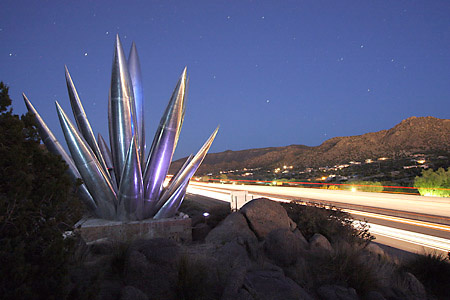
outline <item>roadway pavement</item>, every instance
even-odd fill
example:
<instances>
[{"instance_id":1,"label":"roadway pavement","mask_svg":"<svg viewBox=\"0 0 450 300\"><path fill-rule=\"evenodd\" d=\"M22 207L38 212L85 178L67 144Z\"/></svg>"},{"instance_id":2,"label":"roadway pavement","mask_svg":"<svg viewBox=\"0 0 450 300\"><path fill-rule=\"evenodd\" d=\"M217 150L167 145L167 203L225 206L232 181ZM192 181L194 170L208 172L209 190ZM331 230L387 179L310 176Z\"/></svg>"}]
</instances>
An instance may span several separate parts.
<instances>
[{"instance_id":1,"label":"roadway pavement","mask_svg":"<svg viewBox=\"0 0 450 300\"><path fill-rule=\"evenodd\" d=\"M371 233L377 237L377 242L389 246L410 252L419 253L434 251L445 254L450 250L450 199L446 198L393 194L343 191L277 186L238 185L194 182L190 182L188 193L198 194L223 201L230 201L232 192L241 191L247 191L249 198L266 197L276 200L285 201L318 202L324 204L330 204L350 213L355 219L366 220L371 226Z\"/></svg>"}]
</instances>

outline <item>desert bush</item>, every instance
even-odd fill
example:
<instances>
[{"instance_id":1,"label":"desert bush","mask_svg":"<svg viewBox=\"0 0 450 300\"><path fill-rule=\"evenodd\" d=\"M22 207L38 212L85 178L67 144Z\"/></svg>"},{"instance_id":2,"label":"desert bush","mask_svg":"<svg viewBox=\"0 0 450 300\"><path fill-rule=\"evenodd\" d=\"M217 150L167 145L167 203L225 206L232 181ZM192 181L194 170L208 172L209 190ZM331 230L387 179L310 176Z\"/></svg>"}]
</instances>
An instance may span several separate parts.
<instances>
[{"instance_id":1,"label":"desert bush","mask_svg":"<svg viewBox=\"0 0 450 300\"><path fill-rule=\"evenodd\" d=\"M418 189L420 194L426 196L431 196L450 197L450 168L448 168L446 172L444 168L439 168L436 172L431 169L422 171L422 177L417 176L414 182L414 186Z\"/></svg>"},{"instance_id":2,"label":"desert bush","mask_svg":"<svg viewBox=\"0 0 450 300\"><path fill-rule=\"evenodd\" d=\"M347 185L342 186L343 189L350 190L354 191L353 190L365 192L381 192L385 189L384 188L380 182L376 181L353 181Z\"/></svg>"},{"instance_id":3,"label":"desert bush","mask_svg":"<svg viewBox=\"0 0 450 300\"><path fill-rule=\"evenodd\" d=\"M179 266L178 275L179 280L178 283L178 298L182 300L211 300L220 298L223 287L219 279L219 276L215 276L211 263L208 259L199 255L194 257L193 255L187 256L186 255L181 257Z\"/></svg>"},{"instance_id":4,"label":"desert bush","mask_svg":"<svg viewBox=\"0 0 450 300\"><path fill-rule=\"evenodd\" d=\"M280 203L286 210L289 216L298 226L303 235L309 240L315 233L319 233L327 237L330 241L335 242L342 240L352 243L365 244L374 239L374 237L370 234L368 225L364 222L354 220L349 213L343 212L342 210L332 207L327 207L323 205L315 204L308 204L304 205L293 202L288 203Z\"/></svg>"},{"instance_id":5,"label":"desert bush","mask_svg":"<svg viewBox=\"0 0 450 300\"><path fill-rule=\"evenodd\" d=\"M340 186L336 185L329 185L328 188L330 190L341 190Z\"/></svg>"},{"instance_id":6,"label":"desert bush","mask_svg":"<svg viewBox=\"0 0 450 300\"><path fill-rule=\"evenodd\" d=\"M450 261L448 255L447 257L443 255L435 253L430 253L425 255L418 255L414 258L405 262L402 267L416 276L416 277L425 287L428 293L430 293L438 299L448 299L450 292L450 287L449 283L450 275Z\"/></svg>"},{"instance_id":7,"label":"desert bush","mask_svg":"<svg viewBox=\"0 0 450 300\"><path fill-rule=\"evenodd\" d=\"M0 245L0 294L3 299L61 299L65 294L65 286L68 281L67 272L67 264L72 252L73 240L63 237L64 232L71 229L73 224L79 219L81 208L73 192L73 183L65 173L67 167L61 158L46 151L41 147L33 116L29 114L20 116L13 114L7 86L0 82Z\"/></svg>"},{"instance_id":8,"label":"desert bush","mask_svg":"<svg viewBox=\"0 0 450 300\"><path fill-rule=\"evenodd\" d=\"M310 253L307 260L307 268L316 288L326 284L335 284L354 288L359 295L363 295L370 291L378 290L381 285L380 277L377 271L378 259L369 259L361 247L344 243L339 243L334 245L334 251Z\"/></svg>"}]
</instances>

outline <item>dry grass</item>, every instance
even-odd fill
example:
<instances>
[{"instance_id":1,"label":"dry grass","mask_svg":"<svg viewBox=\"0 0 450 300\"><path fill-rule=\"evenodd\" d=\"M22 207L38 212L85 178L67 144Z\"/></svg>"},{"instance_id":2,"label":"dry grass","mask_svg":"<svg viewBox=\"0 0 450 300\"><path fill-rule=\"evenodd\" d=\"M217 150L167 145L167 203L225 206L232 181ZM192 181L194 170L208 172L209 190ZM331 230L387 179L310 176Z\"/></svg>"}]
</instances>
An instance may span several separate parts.
<instances>
[{"instance_id":1,"label":"dry grass","mask_svg":"<svg viewBox=\"0 0 450 300\"><path fill-rule=\"evenodd\" d=\"M448 257L435 253L430 253L425 255L419 255L413 259L405 262L402 267L416 276L424 285L427 291L437 298L440 299L448 299L450 296L450 287L449 283L450 279L450 252Z\"/></svg>"},{"instance_id":2,"label":"dry grass","mask_svg":"<svg viewBox=\"0 0 450 300\"><path fill-rule=\"evenodd\" d=\"M214 265L211 264L211 258L200 255L188 255L184 254L181 258L179 266L178 279L178 289L177 293L180 300L207 300L220 299L223 288L222 281Z\"/></svg>"},{"instance_id":3,"label":"dry grass","mask_svg":"<svg viewBox=\"0 0 450 300\"><path fill-rule=\"evenodd\" d=\"M298 226L303 235L309 240L315 233L319 233L323 235L333 243L344 241L364 245L375 238L370 234L368 226L364 222L360 222L358 228L353 225L353 219L350 214L333 207L330 208L323 205L313 204L302 205L294 202L280 204L286 209L289 216Z\"/></svg>"}]
</instances>

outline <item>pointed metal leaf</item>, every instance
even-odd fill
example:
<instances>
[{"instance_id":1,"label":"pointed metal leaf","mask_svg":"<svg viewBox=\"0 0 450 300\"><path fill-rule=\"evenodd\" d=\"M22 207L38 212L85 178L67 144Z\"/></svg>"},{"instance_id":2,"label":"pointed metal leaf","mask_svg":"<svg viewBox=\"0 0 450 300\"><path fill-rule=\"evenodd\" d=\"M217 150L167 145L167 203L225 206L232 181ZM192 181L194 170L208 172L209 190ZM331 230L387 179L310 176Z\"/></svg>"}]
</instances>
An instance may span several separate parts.
<instances>
[{"instance_id":1,"label":"pointed metal leaf","mask_svg":"<svg viewBox=\"0 0 450 300\"><path fill-rule=\"evenodd\" d=\"M180 185L164 204L161 208L155 215L152 219L160 219L173 217L176 213L179 207L184 199L189 181L187 181Z\"/></svg>"},{"instance_id":2,"label":"pointed metal leaf","mask_svg":"<svg viewBox=\"0 0 450 300\"><path fill-rule=\"evenodd\" d=\"M111 153L106 142L100 133L98 135L98 144L103 157L104 157L107 169L108 172L110 176L111 182L116 192L118 191L118 183L117 185L114 169Z\"/></svg>"},{"instance_id":3,"label":"pointed metal leaf","mask_svg":"<svg viewBox=\"0 0 450 300\"><path fill-rule=\"evenodd\" d=\"M138 150L140 157L141 162L143 162L145 157L145 137L144 114L144 104L143 93L142 78L139 58L136 46L133 41L130 51L128 61L128 68L133 88L135 108L136 113L135 117L136 125L136 130L137 134L135 133L138 143Z\"/></svg>"},{"instance_id":4,"label":"pointed metal leaf","mask_svg":"<svg viewBox=\"0 0 450 300\"><path fill-rule=\"evenodd\" d=\"M25 104L29 112L35 115L37 123L38 130L42 140L50 152L57 155L60 155L62 158L69 166L68 171L69 176L75 181L81 177L71 157L67 153L53 134L37 111L28 99L25 94L22 94ZM78 189L78 194L83 202L96 213L97 207L94 200L84 184L82 184Z\"/></svg>"},{"instance_id":5,"label":"pointed metal leaf","mask_svg":"<svg viewBox=\"0 0 450 300\"><path fill-rule=\"evenodd\" d=\"M182 74L173 93L170 101L161 120L148 157L144 174L144 184L145 214L149 213L161 194L163 189L163 183L165 179L175 150L176 140L178 138L181 127L184 108L186 73L186 68Z\"/></svg>"},{"instance_id":6,"label":"pointed metal leaf","mask_svg":"<svg viewBox=\"0 0 450 300\"><path fill-rule=\"evenodd\" d=\"M119 220L141 220L143 217L143 188L141 166L139 159L138 149L136 138L134 138L131 144L128 152L125 166L121 177L122 179L120 184L118 197L119 201L117 212Z\"/></svg>"},{"instance_id":7,"label":"pointed metal leaf","mask_svg":"<svg viewBox=\"0 0 450 300\"><path fill-rule=\"evenodd\" d=\"M157 202L153 207L153 210L149 213L150 216L159 210L165 203L175 192L184 182L188 182L195 173L205 157L218 131L219 127L218 126L205 143L185 168L180 172L177 175L172 181L171 183L161 196Z\"/></svg>"},{"instance_id":8,"label":"pointed metal leaf","mask_svg":"<svg viewBox=\"0 0 450 300\"><path fill-rule=\"evenodd\" d=\"M95 200L97 205L103 214L102 218L115 219L116 215L115 205L117 205L117 198L108 176L104 171L96 159L94 154L90 148L68 118L63 110L56 101L57 112L65 138L75 164L89 192Z\"/></svg>"},{"instance_id":9,"label":"pointed metal leaf","mask_svg":"<svg viewBox=\"0 0 450 300\"><path fill-rule=\"evenodd\" d=\"M133 118L134 98L131 80L129 74L127 64L120 40L116 35L116 43L112 69L111 84L109 96L108 117L109 123L110 143L116 178L120 185L120 178L125 162L127 153L133 136L134 128Z\"/></svg>"},{"instance_id":10,"label":"pointed metal leaf","mask_svg":"<svg viewBox=\"0 0 450 300\"><path fill-rule=\"evenodd\" d=\"M94 135L87 117L76 89L68 69L65 65L65 74L67 87L73 113L75 119L79 130L82 135L90 147L93 151L97 159L104 170L107 171L107 167Z\"/></svg>"}]
</instances>

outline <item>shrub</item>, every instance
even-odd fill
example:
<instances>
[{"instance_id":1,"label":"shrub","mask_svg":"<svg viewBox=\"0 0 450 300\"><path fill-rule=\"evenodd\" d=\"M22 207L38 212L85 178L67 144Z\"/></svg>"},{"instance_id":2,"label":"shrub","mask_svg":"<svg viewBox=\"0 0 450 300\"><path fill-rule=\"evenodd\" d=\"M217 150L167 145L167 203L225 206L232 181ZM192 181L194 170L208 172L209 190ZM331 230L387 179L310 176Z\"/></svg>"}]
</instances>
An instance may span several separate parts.
<instances>
[{"instance_id":1,"label":"shrub","mask_svg":"<svg viewBox=\"0 0 450 300\"><path fill-rule=\"evenodd\" d=\"M444 168L439 168L436 172L431 169L422 171L422 177L417 176L414 182L414 186L418 189L420 194L424 196L431 196L450 197L450 168L448 168L446 172Z\"/></svg>"},{"instance_id":2,"label":"shrub","mask_svg":"<svg viewBox=\"0 0 450 300\"><path fill-rule=\"evenodd\" d=\"M73 184L65 173L67 166L60 158L44 150L40 145L40 139L34 124L34 117L30 114L19 116L13 114L7 86L0 82L0 244L0 293L3 299L61 299L65 293L65 285L67 281L67 262L71 254L73 243L71 239L64 239L63 233L70 228L80 216L80 208L73 193Z\"/></svg>"},{"instance_id":3,"label":"shrub","mask_svg":"<svg viewBox=\"0 0 450 300\"><path fill-rule=\"evenodd\" d=\"M430 253L425 255L417 255L415 258L404 263L403 267L408 271L415 275L419 281L423 283L427 291L439 299L446 299L450 294L450 286L448 283L450 276L450 264L449 257L434 253Z\"/></svg>"},{"instance_id":4,"label":"shrub","mask_svg":"<svg viewBox=\"0 0 450 300\"><path fill-rule=\"evenodd\" d=\"M184 300L206 300L219 299L223 288L218 276L213 272L213 268L211 268L211 260L200 255L181 256L178 272L178 298Z\"/></svg>"},{"instance_id":5,"label":"shrub","mask_svg":"<svg viewBox=\"0 0 450 300\"><path fill-rule=\"evenodd\" d=\"M343 189L355 191L372 192L381 192L385 189L384 188L380 182L376 181L354 181L342 187L345 188Z\"/></svg>"},{"instance_id":6,"label":"shrub","mask_svg":"<svg viewBox=\"0 0 450 300\"><path fill-rule=\"evenodd\" d=\"M360 296L370 291L378 289L381 285L380 277L376 266L381 262L375 259L370 259L364 254L363 249L357 246L343 243L339 243L334 246L334 251L322 253L311 253L308 257L307 266L316 287L326 284L334 284L351 287L357 291Z\"/></svg>"},{"instance_id":7,"label":"shrub","mask_svg":"<svg viewBox=\"0 0 450 300\"><path fill-rule=\"evenodd\" d=\"M280 203L286 210L289 216L298 226L303 235L309 240L315 233L319 233L325 236L331 241L335 242L341 240L351 243L356 242L364 245L375 238L369 233L368 225L364 222L353 220L350 214L336 208L317 204L309 204L303 205L293 202L288 203Z\"/></svg>"}]
</instances>

